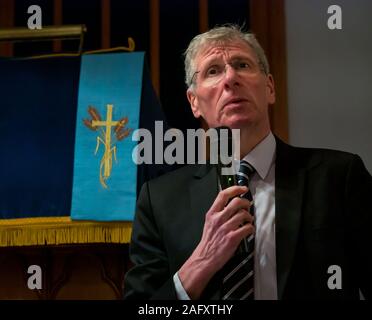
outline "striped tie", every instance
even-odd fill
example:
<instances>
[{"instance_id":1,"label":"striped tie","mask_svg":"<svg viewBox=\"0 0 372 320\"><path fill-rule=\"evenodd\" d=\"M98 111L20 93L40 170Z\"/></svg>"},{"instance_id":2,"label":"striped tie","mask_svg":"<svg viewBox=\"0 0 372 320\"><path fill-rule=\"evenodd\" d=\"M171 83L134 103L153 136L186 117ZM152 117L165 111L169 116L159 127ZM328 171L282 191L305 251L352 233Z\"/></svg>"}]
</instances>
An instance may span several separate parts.
<instances>
[{"instance_id":1,"label":"striped tie","mask_svg":"<svg viewBox=\"0 0 372 320\"><path fill-rule=\"evenodd\" d=\"M222 295L222 300L253 300L254 296L254 283L253 279L254 273L254 233L247 238L243 239L243 240L235 255L228 261L222 270L224 276L223 280ZM239 186L248 186L250 179L256 170L246 161L242 160L240 164L239 172L237 174L237 181ZM252 202L253 198L250 189L249 191L242 196ZM250 208L250 214L254 216L254 207L253 204Z\"/></svg>"}]
</instances>

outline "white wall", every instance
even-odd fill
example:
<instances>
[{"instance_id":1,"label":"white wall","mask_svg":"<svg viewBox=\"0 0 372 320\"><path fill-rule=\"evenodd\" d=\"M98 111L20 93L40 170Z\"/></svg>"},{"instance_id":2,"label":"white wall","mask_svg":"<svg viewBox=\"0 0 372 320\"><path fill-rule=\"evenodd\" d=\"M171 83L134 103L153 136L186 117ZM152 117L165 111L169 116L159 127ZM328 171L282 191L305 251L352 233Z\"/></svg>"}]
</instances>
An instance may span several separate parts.
<instances>
[{"instance_id":1,"label":"white wall","mask_svg":"<svg viewBox=\"0 0 372 320\"><path fill-rule=\"evenodd\" d=\"M341 150L359 154L362 158L368 170L372 173L372 0L286 0L287 55L288 59L288 95L289 127L290 143L297 146L316 147L321 147ZM327 8L333 4L339 5L342 9L342 30L329 30L327 26L328 17Z\"/></svg>"}]
</instances>

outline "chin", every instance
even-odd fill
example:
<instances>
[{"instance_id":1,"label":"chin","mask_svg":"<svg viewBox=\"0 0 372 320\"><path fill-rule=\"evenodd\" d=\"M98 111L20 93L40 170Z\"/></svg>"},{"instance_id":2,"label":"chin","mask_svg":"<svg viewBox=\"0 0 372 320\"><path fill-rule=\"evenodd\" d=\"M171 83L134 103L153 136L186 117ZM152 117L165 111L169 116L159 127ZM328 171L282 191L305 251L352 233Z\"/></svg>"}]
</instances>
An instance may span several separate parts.
<instances>
[{"instance_id":1,"label":"chin","mask_svg":"<svg viewBox=\"0 0 372 320\"><path fill-rule=\"evenodd\" d=\"M225 121L224 121L222 125L227 126L232 129L241 129L245 127L250 126L252 123L252 119L239 117L240 118L232 118Z\"/></svg>"}]
</instances>

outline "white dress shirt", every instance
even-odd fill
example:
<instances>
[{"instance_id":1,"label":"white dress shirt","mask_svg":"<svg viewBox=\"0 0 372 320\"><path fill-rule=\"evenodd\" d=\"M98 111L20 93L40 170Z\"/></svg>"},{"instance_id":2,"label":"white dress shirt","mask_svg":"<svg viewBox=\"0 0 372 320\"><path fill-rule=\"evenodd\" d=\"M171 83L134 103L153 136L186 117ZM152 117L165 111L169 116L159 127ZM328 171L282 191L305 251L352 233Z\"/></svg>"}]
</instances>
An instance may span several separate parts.
<instances>
[{"instance_id":1,"label":"white dress shirt","mask_svg":"<svg viewBox=\"0 0 372 320\"><path fill-rule=\"evenodd\" d=\"M253 196L255 209L255 225L256 231L255 235L254 292L254 300L277 300L276 252L275 237L275 167L276 141L271 131L262 141L243 158L254 167L256 171L250 181L249 187ZM190 299L183 287L177 272L173 278L178 299L183 300L188 300Z\"/></svg>"}]
</instances>

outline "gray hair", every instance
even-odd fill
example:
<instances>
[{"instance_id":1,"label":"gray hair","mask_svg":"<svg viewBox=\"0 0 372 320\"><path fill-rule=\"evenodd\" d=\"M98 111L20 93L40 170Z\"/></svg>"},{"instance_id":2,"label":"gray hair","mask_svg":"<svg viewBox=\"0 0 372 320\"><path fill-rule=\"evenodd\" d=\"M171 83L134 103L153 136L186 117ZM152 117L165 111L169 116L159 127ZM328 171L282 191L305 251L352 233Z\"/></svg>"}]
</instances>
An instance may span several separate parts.
<instances>
[{"instance_id":1,"label":"gray hair","mask_svg":"<svg viewBox=\"0 0 372 320\"><path fill-rule=\"evenodd\" d=\"M241 40L248 44L256 54L261 71L267 75L270 71L267 59L263 49L258 42L254 34L249 32L243 32L241 27L234 25L225 25L223 26L216 27L204 33L198 35L193 38L190 43L184 54L185 58L185 82L188 88L193 87L192 78L195 72L195 58L202 48L208 44L219 43L224 44L236 41Z\"/></svg>"}]
</instances>

